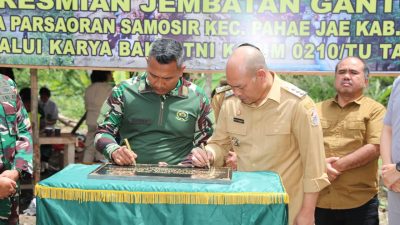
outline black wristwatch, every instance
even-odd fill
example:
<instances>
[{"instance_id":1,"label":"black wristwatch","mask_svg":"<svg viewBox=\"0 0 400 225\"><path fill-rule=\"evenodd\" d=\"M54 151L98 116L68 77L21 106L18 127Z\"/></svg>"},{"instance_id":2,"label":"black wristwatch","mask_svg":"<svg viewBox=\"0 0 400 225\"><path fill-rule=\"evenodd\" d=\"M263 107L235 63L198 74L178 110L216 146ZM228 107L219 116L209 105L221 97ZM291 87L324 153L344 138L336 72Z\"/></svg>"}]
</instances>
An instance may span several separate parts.
<instances>
[{"instance_id":1,"label":"black wristwatch","mask_svg":"<svg viewBox=\"0 0 400 225\"><path fill-rule=\"evenodd\" d=\"M396 165L396 169L399 173L400 171L400 162L397 162Z\"/></svg>"}]
</instances>

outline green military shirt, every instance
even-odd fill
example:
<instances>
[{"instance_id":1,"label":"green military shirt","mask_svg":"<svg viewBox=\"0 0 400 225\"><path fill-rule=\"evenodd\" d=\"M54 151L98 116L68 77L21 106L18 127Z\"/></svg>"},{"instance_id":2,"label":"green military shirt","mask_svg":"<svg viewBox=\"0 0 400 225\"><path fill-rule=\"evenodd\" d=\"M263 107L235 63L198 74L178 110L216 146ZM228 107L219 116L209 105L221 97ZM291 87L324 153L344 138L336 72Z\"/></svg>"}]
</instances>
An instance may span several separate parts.
<instances>
[{"instance_id":1,"label":"green military shirt","mask_svg":"<svg viewBox=\"0 0 400 225\"><path fill-rule=\"evenodd\" d=\"M181 78L174 89L166 95L159 95L154 92L148 84L147 78L147 74L140 77L135 77L123 82L118 86L114 88L111 95L101 110L106 111L104 120L99 125L95 141L96 148L101 151L111 160L111 153L121 146L114 139L120 134L121 140L128 139L131 146L138 156L137 163L151 163L166 162L170 164L177 164L190 159L188 156L193 148L200 145L200 143L205 143L212 133L213 129L212 127L214 119L208 97L204 93L199 87L192 83Z\"/></svg>"},{"instance_id":2,"label":"green military shirt","mask_svg":"<svg viewBox=\"0 0 400 225\"><path fill-rule=\"evenodd\" d=\"M0 75L0 137L0 174L7 170L18 170L21 177L30 177L32 173L32 146L31 127L28 115L18 94L15 83L8 77ZM18 224L19 186L18 184L16 196L5 198L0 200L0 224Z\"/></svg>"}]
</instances>

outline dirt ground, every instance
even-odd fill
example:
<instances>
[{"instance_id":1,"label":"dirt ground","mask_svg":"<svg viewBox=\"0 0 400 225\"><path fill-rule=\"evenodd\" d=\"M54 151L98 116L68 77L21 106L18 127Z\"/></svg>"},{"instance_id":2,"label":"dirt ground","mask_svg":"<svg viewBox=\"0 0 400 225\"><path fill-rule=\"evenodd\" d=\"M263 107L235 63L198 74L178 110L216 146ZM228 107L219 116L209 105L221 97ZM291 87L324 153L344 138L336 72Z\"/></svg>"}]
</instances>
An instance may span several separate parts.
<instances>
[{"instance_id":1,"label":"dirt ground","mask_svg":"<svg viewBox=\"0 0 400 225\"><path fill-rule=\"evenodd\" d=\"M36 218L37 217L33 216L20 215L20 225L35 225L36 223Z\"/></svg>"},{"instance_id":2,"label":"dirt ground","mask_svg":"<svg viewBox=\"0 0 400 225\"><path fill-rule=\"evenodd\" d=\"M379 190L378 196L380 204L379 207L379 211L380 225L387 225L388 223L387 212L386 207L387 209L387 197L386 188L383 187L383 185L380 186L380 192Z\"/></svg>"}]
</instances>

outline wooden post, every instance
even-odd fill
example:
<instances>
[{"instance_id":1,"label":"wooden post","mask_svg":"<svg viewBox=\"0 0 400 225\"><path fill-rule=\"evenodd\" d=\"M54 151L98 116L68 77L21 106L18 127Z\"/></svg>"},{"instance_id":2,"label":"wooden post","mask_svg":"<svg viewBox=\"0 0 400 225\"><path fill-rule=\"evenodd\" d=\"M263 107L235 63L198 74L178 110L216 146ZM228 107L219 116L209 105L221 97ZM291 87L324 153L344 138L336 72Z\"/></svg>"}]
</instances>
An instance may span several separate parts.
<instances>
[{"instance_id":1,"label":"wooden post","mask_svg":"<svg viewBox=\"0 0 400 225\"><path fill-rule=\"evenodd\" d=\"M38 78L37 74L38 70L36 69L30 69L31 81L31 110L32 118L31 125L32 123L33 149L34 153L33 162L33 168L34 184L38 183L40 180L40 169L41 165L40 154L39 136L38 103Z\"/></svg>"}]
</instances>

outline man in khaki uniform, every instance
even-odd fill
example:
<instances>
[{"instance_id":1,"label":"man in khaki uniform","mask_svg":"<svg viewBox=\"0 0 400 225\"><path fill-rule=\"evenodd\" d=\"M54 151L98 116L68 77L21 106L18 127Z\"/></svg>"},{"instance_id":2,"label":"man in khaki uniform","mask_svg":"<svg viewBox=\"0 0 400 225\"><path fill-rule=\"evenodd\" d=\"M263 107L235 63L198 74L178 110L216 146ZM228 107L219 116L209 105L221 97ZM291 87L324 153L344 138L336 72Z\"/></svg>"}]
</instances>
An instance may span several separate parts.
<instances>
[{"instance_id":1,"label":"man in khaki uniform","mask_svg":"<svg viewBox=\"0 0 400 225\"><path fill-rule=\"evenodd\" d=\"M233 92L230 86L229 85L225 85L223 86L217 87L215 90L215 94L212 94L212 98L211 105L213 109L215 118L215 121L219 120L218 119L219 113L221 109L223 101L228 98L232 96L233 96Z\"/></svg>"},{"instance_id":2,"label":"man in khaki uniform","mask_svg":"<svg viewBox=\"0 0 400 225\"><path fill-rule=\"evenodd\" d=\"M385 108L379 103L363 95L363 89L367 86L369 70L364 61L355 57L348 57L337 64L335 71L335 86L337 93L336 97L317 104L318 111L323 129L325 150L327 159L328 177L332 184L321 192L318 201L316 212L316 225L379 225L377 193L378 189L378 176L377 172L378 166L380 135L382 130Z\"/></svg>"},{"instance_id":3,"label":"man in khaki uniform","mask_svg":"<svg viewBox=\"0 0 400 225\"><path fill-rule=\"evenodd\" d=\"M211 101L211 105L213 109L215 117L215 121L218 121L219 112L220 112L224 100L232 96L234 96L233 92L230 86L228 85L227 85L226 81L221 81L220 84L224 86L217 87L211 95L212 99ZM233 170L237 170L237 160L236 153L232 150L230 150L227 157L226 156L225 162L223 166L231 167Z\"/></svg>"},{"instance_id":4,"label":"man in khaki uniform","mask_svg":"<svg viewBox=\"0 0 400 225\"><path fill-rule=\"evenodd\" d=\"M293 85L282 80L274 73L268 70L262 52L254 46L245 44L238 47L229 58L226 68L227 80L233 91L235 96L224 100L215 130L206 147L206 151L197 148L193 150L193 163L197 166L206 166L208 159L215 166L223 165L223 158L232 147L237 155L238 171L260 171L271 170L279 173L290 199L289 208L289 225L314 225L314 212L319 191L329 184L328 178L325 172L326 168L322 132L314 103L305 92Z\"/></svg>"}]
</instances>

